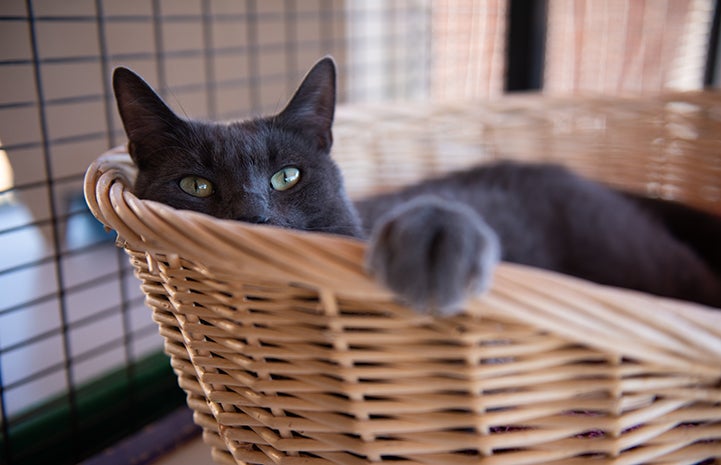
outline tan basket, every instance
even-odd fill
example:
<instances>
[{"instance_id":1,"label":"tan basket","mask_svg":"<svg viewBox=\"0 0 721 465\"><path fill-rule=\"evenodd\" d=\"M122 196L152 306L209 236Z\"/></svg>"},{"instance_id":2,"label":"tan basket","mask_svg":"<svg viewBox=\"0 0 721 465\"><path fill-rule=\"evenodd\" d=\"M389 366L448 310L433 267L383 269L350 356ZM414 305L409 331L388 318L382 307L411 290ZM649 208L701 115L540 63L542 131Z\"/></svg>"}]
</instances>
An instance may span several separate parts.
<instances>
[{"instance_id":1,"label":"tan basket","mask_svg":"<svg viewBox=\"0 0 721 465\"><path fill-rule=\"evenodd\" d=\"M421 316L400 305L363 272L364 244L356 240L224 221L135 198L129 189L134 172L127 155L117 151L103 155L87 170L85 195L94 214L117 233L135 268L183 390L218 464L356 465L380 461L402 464L666 464L718 463L721 456L721 312L515 265L501 264L489 294L469 301L463 315L443 319ZM430 174L500 157L559 161L614 185L678 199L721 213L721 95L688 94L641 100L567 100L524 96L480 104L347 107L338 111L335 152L353 195L387 188Z\"/></svg>"}]
</instances>

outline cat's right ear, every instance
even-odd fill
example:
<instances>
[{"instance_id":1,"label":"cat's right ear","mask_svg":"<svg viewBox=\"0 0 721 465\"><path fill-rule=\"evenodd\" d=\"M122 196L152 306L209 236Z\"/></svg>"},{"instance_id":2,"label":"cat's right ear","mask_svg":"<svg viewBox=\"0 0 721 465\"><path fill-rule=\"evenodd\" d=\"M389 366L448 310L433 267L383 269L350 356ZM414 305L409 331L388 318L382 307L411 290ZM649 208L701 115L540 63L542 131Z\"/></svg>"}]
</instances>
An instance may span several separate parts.
<instances>
[{"instance_id":1,"label":"cat's right ear","mask_svg":"<svg viewBox=\"0 0 721 465\"><path fill-rule=\"evenodd\" d=\"M320 150L329 151L332 143L332 134L331 129L334 116L336 96L336 68L333 59L327 56L316 63L308 73L285 108L276 118L278 122L284 126L314 137Z\"/></svg>"},{"instance_id":2,"label":"cat's right ear","mask_svg":"<svg viewBox=\"0 0 721 465\"><path fill-rule=\"evenodd\" d=\"M152 153L152 146L162 143L163 136L173 133L183 121L175 114L155 91L138 75L129 69L122 67L117 67L113 74L113 87L118 109L129 143L129 152L138 166L144 161L136 159L140 153ZM144 147L148 150L137 150Z\"/></svg>"}]
</instances>

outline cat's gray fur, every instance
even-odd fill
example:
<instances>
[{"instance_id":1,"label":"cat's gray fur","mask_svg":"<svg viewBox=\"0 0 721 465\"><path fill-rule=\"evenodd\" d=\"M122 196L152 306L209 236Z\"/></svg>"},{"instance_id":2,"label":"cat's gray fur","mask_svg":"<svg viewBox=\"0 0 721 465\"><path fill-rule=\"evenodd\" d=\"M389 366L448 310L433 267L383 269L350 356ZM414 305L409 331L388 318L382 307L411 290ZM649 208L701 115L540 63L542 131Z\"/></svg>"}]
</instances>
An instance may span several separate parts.
<instances>
[{"instance_id":1,"label":"cat's gray fur","mask_svg":"<svg viewBox=\"0 0 721 465\"><path fill-rule=\"evenodd\" d=\"M367 263L371 272L405 301L419 310L453 313L468 294L485 290L499 258L570 274L602 283L721 306L721 281L698 254L677 237L642 204L556 166L503 163L473 169L424 182L401 191L353 203L346 196L340 172L330 157L335 99L335 65L329 57L315 64L285 109L276 116L223 124L178 118L142 79L125 68L116 69L113 82L119 110L129 139L129 151L139 170L134 190L139 197L224 218L369 238ZM178 186L180 178L193 174L211 180L217 188L210 198L198 198L187 195ZM289 191L273 191L268 180L277 170L287 166L299 167L302 179Z\"/></svg>"}]
</instances>

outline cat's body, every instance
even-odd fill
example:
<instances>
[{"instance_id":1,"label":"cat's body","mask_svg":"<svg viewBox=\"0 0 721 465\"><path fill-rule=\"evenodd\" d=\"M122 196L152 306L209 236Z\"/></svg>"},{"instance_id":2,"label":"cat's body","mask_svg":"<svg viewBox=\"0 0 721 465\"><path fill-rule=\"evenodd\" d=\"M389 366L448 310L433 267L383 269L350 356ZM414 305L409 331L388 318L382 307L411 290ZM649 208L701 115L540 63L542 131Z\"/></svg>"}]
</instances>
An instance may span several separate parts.
<instances>
[{"instance_id":1,"label":"cat's body","mask_svg":"<svg viewBox=\"0 0 721 465\"><path fill-rule=\"evenodd\" d=\"M560 166L503 162L479 167L422 182L399 191L359 201L357 207L367 232L374 230L383 216L415 199L432 196L447 204L465 204L483 220L500 239L501 259L568 274L604 284L639 290L659 295L695 301L716 306L721 306L721 280L691 246L676 236L647 208L623 195L580 177ZM411 274L398 272L397 281L406 277L410 281L418 279ZM721 230L721 218L705 226ZM411 238L397 243L412 243Z\"/></svg>"},{"instance_id":2,"label":"cat's body","mask_svg":"<svg viewBox=\"0 0 721 465\"><path fill-rule=\"evenodd\" d=\"M686 243L668 223L678 211L624 196L555 166L503 163L452 174L393 193L352 204L344 192L341 174L330 157L335 96L335 70L331 59L321 60L310 72L286 108L276 116L235 123L189 121L176 116L141 79L126 69L116 69L113 86L129 141L129 151L139 169L134 191L139 197L224 218L369 238L368 264L371 272L415 308L451 313L467 295L485 289L498 259L541 267L607 284L721 306L721 281L698 254L699 250ZM711 230L721 224L721 220L705 215Z\"/></svg>"}]
</instances>

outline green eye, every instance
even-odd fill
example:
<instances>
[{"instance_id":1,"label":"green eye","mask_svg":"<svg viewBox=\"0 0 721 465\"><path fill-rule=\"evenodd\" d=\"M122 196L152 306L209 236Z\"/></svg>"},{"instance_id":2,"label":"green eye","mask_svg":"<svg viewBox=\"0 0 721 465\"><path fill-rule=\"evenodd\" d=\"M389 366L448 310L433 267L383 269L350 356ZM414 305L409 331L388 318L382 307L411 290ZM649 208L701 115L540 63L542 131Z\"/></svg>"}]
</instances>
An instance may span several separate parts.
<instances>
[{"instance_id":1,"label":"green eye","mask_svg":"<svg viewBox=\"0 0 721 465\"><path fill-rule=\"evenodd\" d=\"M213 186L211 182L204 178L198 176L194 176L187 176L181 179L179 183L180 188L189 195L202 198L210 196L213 192Z\"/></svg>"},{"instance_id":2,"label":"green eye","mask_svg":"<svg viewBox=\"0 0 721 465\"><path fill-rule=\"evenodd\" d=\"M274 174L271 178L271 186L278 191L284 191L294 186L300 179L300 170L294 167L285 167Z\"/></svg>"}]
</instances>

